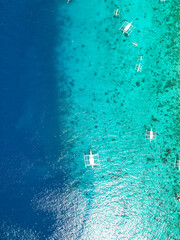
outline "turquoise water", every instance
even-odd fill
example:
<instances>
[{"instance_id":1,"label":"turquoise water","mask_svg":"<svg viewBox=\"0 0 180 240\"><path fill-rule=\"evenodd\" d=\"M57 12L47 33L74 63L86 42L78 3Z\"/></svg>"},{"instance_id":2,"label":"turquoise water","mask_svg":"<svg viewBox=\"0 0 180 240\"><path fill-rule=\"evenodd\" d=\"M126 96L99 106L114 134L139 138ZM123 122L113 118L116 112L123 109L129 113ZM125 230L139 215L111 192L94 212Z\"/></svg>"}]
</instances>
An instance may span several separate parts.
<instances>
[{"instance_id":1,"label":"turquoise water","mask_svg":"<svg viewBox=\"0 0 180 240\"><path fill-rule=\"evenodd\" d=\"M180 173L174 166L176 156L179 152L179 89L178 56L179 52L178 33L180 26L178 22L178 1L168 1L164 2L152 1L94 1L72 1L67 5L65 4L59 8L59 14L64 14L64 25L59 24L59 31L63 32L63 42L59 41L57 64L57 79L62 76L62 69L66 79L66 84L58 83L60 106L63 100L66 113L63 117L63 131L60 137L63 141L64 147L58 160L58 168L69 174L62 188L44 190L33 199L34 209L52 214L54 218L54 224L52 228L52 234L48 239L91 239L96 240L107 239L134 239L141 240L161 239L180 239L179 211L180 206L175 196L176 192L180 194ZM94 153L99 153L101 166L94 169L84 167L83 154L88 154L91 147ZM125 20L132 22L135 28L129 37L124 36L119 29ZM145 137L145 131L152 128L157 132L157 140L150 143ZM136 72L135 67L141 54L144 57L142 61L142 72ZM120 16L114 16L114 12L118 7L120 11ZM137 47L133 46L133 42L138 43ZM62 114L58 121L62 123ZM63 57L63 67L60 62ZM64 91L67 95L62 98Z\"/></svg>"}]
</instances>

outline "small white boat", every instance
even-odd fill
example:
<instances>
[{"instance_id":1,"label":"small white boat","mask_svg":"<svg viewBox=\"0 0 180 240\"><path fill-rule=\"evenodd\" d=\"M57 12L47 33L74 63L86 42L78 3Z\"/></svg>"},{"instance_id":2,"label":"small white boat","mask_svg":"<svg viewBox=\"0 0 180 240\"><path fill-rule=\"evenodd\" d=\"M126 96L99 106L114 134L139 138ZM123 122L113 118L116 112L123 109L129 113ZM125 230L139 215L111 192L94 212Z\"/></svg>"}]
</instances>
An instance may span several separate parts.
<instances>
[{"instance_id":1,"label":"small white boat","mask_svg":"<svg viewBox=\"0 0 180 240\"><path fill-rule=\"evenodd\" d=\"M177 170L180 170L180 161L178 157L175 159L175 167L179 169Z\"/></svg>"},{"instance_id":2,"label":"small white boat","mask_svg":"<svg viewBox=\"0 0 180 240\"><path fill-rule=\"evenodd\" d=\"M136 63L135 69L137 72L141 72L142 71L142 67L141 63L137 64Z\"/></svg>"},{"instance_id":3,"label":"small white boat","mask_svg":"<svg viewBox=\"0 0 180 240\"><path fill-rule=\"evenodd\" d=\"M142 61L143 59L143 55L140 55L138 58L139 61Z\"/></svg>"},{"instance_id":4,"label":"small white boat","mask_svg":"<svg viewBox=\"0 0 180 240\"><path fill-rule=\"evenodd\" d=\"M98 154L92 154L92 150L90 150L90 154L88 155L84 155L84 159L85 167L91 166L92 168L97 165L100 165L99 156Z\"/></svg>"},{"instance_id":5,"label":"small white boat","mask_svg":"<svg viewBox=\"0 0 180 240\"><path fill-rule=\"evenodd\" d=\"M129 22L125 21L122 26L121 26L119 30L122 30L123 34L125 33L129 36L131 34L135 27L132 25L132 22L128 23Z\"/></svg>"},{"instance_id":6,"label":"small white boat","mask_svg":"<svg viewBox=\"0 0 180 240\"><path fill-rule=\"evenodd\" d=\"M153 131L152 132L152 127L150 131L146 131L146 135L145 139L150 139L150 143L153 139L154 140L156 141L156 137L157 133Z\"/></svg>"}]
</instances>

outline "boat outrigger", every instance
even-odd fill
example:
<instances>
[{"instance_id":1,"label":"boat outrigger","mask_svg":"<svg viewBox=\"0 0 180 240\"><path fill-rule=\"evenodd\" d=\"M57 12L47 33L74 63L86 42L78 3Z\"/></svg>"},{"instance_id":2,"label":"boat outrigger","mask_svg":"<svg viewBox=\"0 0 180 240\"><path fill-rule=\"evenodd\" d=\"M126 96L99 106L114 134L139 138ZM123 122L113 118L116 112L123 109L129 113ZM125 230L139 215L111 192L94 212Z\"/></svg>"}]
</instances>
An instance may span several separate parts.
<instances>
[{"instance_id":1,"label":"boat outrigger","mask_svg":"<svg viewBox=\"0 0 180 240\"><path fill-rule=\"evenodd\" d=\"M84 155L84 159L85 167L91 166L92 168L97 165L100 165L99 156L99 154L92 154L92 150L90 150L90 154L88 155Z\"/></svg>"}]
</instances>

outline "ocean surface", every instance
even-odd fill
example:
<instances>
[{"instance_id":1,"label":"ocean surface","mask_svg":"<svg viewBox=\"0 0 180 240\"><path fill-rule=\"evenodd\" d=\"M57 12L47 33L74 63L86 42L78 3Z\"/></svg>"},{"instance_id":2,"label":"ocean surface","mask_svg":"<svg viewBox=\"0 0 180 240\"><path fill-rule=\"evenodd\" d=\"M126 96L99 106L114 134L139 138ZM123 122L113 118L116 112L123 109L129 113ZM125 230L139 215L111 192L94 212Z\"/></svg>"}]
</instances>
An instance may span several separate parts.
<instances>
[{"instance_id":1,"label":"ocean surface","mask_svg":"<svg viewBox=\"0 0 180 240\"><path fill-rule=\"evenodd\" d=\"M176 194L180 195L180 172L175 164L180 152L180 117L179 33L180 29L179 14L179 2L170 0L163 1L153 0L144 1L72 0L68 3L64 0L9 0L0 2L0 105L0 179L1 183L0 194L0 240L116 240L180 240L180 203L177 199ZM90 149L99 154L100 166L85 168L83 154L89 154ZM119 29L125 21L132 22L134 29L128 38ZM152 129L156 132L156 141L145 139L145 134ZM142 72L135 71L137 63L142 65ZM119 8L119 15L113 14Z\"/></svg>"}]
</instances>

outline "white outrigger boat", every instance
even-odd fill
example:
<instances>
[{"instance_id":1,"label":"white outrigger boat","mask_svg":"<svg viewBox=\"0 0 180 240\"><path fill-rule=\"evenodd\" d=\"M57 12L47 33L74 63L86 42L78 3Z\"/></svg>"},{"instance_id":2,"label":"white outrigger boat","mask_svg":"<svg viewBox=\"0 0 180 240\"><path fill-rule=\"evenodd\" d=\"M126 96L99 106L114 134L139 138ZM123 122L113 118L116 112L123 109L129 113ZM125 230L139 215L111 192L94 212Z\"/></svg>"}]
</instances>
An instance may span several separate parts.
<instances>
[{"instance_id":1,"label":"white outrigger boat","mask_svg":"<svg viewBox=\"0 0 180 240\"><path fill-rule=\"evenodd\" d=\"M137 72L141 72L142 71L142 67L141 63L137 64L136 63L135 69Z\"/></svg>"},{"instance_id":2,"label":"white outrigger boat","mask_svg":"<svg viewBox=\"0 0 180 240\"><path fill-rule=\"evenodd\" d=\"M122 30L123 34L125 33L129 36L131 34L135 27L132 25L132 22L128 23L129 22L125 21L122 26L121 26L119 30Z\"/></svg>"},{"instance_id":3,"label":"white outrigger boat","mask_svg":"<svg viewBox=\"0 0 180 240\"><path fill-rule=\"evenodd\" d=\"M146 135L145 139L150 139L150 143L153 139L156 141L156 137L157 133L153 131L152 132L152 127L150 131L146 131Z\"/></svg>"},{"instance_id":4,"label":"white outrigger boat","mask_svg":"<svg viewBox=\"0 0 180 240\"><path fill-rule=\"evenodd\" d=\"M84 159L85 167L91 166L92 168L97 165L100 165L99 156L98 154L92 154L92 150L90 150L90 154L88 155L84 155Z\"/></svg>"},{"instance_id":5,"label":"white outrigger boat","mask_svg":"<svg viewBox=\"0 0 180 240\"><path fill-rule=\"evenodd\" d=\"M179 161L178 156L175 160L175 167L179 168L177 169L180 170L180 159Z\"/></svg>"},{"instance_id":6,"label":"white outrigger boat","mask_svg":"<svg viewBox=\"0 0 180 240\"><path fill-rule=\"evenodd\" d=\"M141 55L138 57L138 61L142 61L143 59L143 55Z\"/></svg>"}]
</instances>

